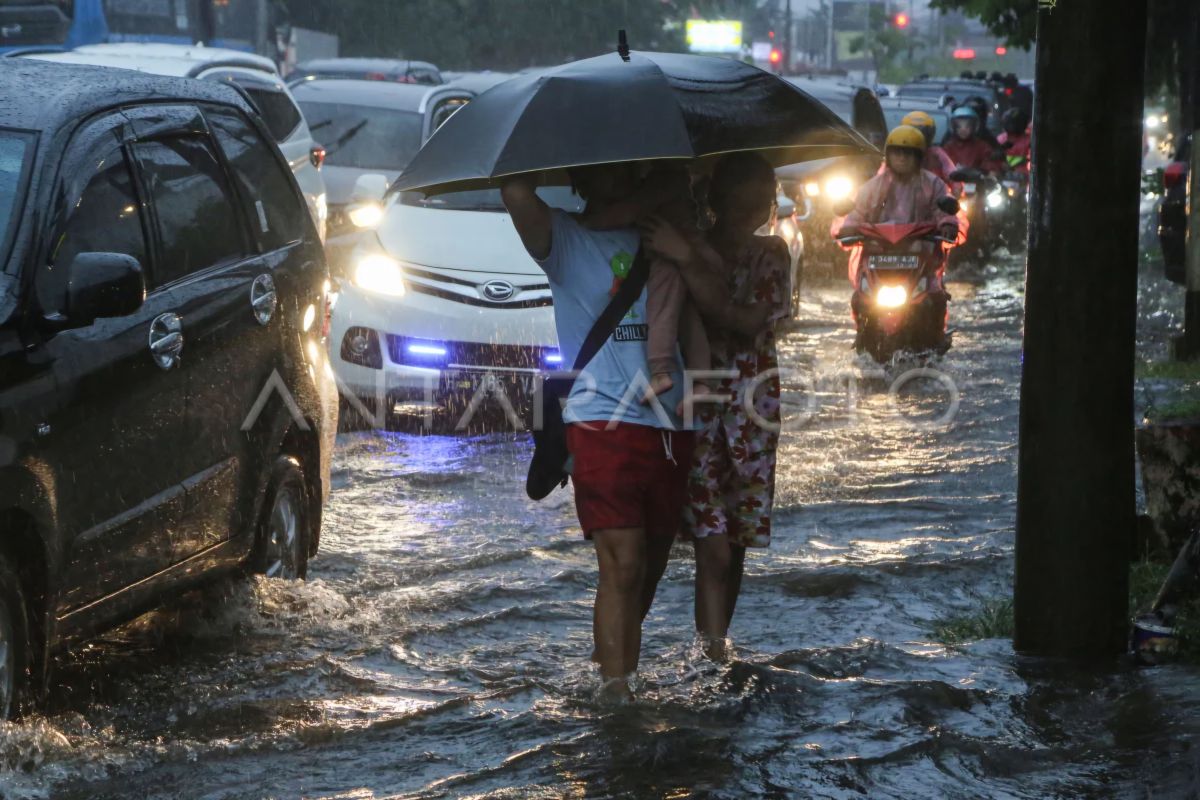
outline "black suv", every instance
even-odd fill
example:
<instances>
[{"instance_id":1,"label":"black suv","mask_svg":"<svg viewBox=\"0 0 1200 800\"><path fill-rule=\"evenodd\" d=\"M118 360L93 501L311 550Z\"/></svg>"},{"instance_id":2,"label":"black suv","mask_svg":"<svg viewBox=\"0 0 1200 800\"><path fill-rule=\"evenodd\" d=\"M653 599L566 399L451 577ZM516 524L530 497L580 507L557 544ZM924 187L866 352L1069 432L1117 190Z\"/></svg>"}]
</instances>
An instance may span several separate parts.
<instances>
[{"instance_id":1,"label":"black suv","mask_svg":"<svg viewBox=\"0 0 1200 800\"><path fill-rule=\"evenodd\" d=\"M9 716L46 686L48 655L154 606L165 595L246 568L300 578L316 548L336 425L336 393L324 353L329 286L321 244L294 178L250 104L232 88L206 82L132 74L128 71L17 60L0 64L0 715Z\"/></svg>"}]
</instances>

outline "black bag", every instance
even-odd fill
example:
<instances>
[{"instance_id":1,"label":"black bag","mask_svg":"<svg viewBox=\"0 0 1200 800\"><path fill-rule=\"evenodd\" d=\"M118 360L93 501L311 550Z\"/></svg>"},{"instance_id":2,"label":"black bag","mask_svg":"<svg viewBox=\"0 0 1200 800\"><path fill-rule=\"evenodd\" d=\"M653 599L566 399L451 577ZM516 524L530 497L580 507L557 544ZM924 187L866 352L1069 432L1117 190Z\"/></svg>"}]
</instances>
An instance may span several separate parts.
<instances>
[{"instance_id":1,"label":"black bag","mask_svg":"<svg viewBox=\"0 0 1200 800\"><path fill-rule=\"evenodd\" d=\"M568 397L575 382L575 375L584 369L606 342L641 294L649 276L649 260L640 248L629 273L621 283L617 292L589 331L572 368L573 376L561 378L550 378L543 382L534 403L541 404L541 426L533 431L535 450L527 474L526 491L530 499L541 500L555 489L566 485L568 479L567 464L569 457L566 440L566 426L562 414L562 400Z\"/></svg>"}]
</instances>

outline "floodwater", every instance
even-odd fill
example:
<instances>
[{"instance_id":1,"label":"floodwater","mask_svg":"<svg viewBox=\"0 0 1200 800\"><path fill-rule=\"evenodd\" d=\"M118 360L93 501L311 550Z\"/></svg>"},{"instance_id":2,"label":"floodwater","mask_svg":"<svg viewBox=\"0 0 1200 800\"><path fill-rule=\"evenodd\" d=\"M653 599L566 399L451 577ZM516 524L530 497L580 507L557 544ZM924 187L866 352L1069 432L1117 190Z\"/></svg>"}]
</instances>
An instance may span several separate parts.
<instances>
[{"instance_id":1,"label":"floodwater","mask_svg":"<svg viewBox=\"0 0 1200 800\"><path fill-rule=\"evenodd\" d=\"M535 505L522 495L527 440L507 434L461 438L408 432L343 434L321 552L305 585L256 579L200 593L111 634L60 665L61 687L47 713L0 731L0 793L7 797L100 798L651 797L998 798L1198 796L1200 711L1196 669L1178 666L1139 670L1118 663L1085 669L1017 658L1004 638L947 648L930 637L936 621L1008 593L1012 577L1022 280L1020 262L1001 259L995 266L951 285L956 347L933 367L946 377L888 390L912 364L874 373L852 355L846 291L840 282L807 290L801 325L783 340L791 424L780 449L775 541L769 551L752 554L735 627L736 660L717 667L694 652L691 615L693 565L688 548L678 546L647 625L639 700L626 708L599 704L589 655L594 556L579 534L569 493ZM1179 308L1160 281L1144 277L1143 333L1154 348L1178 321Z\"/></svg>"}]
</instances>

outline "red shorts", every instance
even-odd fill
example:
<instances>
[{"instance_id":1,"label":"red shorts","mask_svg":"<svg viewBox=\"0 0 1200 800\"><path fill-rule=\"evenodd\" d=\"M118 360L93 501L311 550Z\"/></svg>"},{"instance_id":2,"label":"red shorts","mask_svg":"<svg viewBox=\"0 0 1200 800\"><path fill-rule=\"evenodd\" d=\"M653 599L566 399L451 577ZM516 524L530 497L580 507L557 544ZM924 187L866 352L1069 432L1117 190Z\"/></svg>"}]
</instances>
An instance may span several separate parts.
<instances>
[{"instance_id":1,"label":"red shorts","mask_svg":"<svg viewBox=\"0 0 1200 800\"><path fill-rule=\"evenodd\" d=\"M694 437L691 431L675 432L634 424L620 424L611 430L605 429L605 423L570 424L567 428L567 444L573 459L572 479L578 516L585 535L589 539L593 531L620 528L643 528L649 535L674 537L678 530L687 493L687 480L691 464Z\"/></svg>"}]
</instances>

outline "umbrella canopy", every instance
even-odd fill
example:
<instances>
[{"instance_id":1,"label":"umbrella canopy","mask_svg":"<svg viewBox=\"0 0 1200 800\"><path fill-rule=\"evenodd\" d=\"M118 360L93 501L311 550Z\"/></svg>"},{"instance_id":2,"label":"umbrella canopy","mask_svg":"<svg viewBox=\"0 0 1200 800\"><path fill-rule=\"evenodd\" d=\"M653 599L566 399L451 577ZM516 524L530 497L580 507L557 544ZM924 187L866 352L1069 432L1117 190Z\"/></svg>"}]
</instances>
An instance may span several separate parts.
<instances>
[{"instance_id":1,"label":"umbrella canopy","mask_svg":"<svg viewBox=\"0 0 1200 800\"><path fill-rule=\"evenodd\" d=\"M495 187L497 178L518 173L549 172L547 183L566 183L565 167L626 161L703 158L741 150L758 150L775 165L875 151L873 146L824 105L790 83L751 65L725 58L634 51L626 59L614 53L520 75L490 88L452 116L423 147L394 185L395 190L433 193Z\"/></svg>"}]
</instances>

